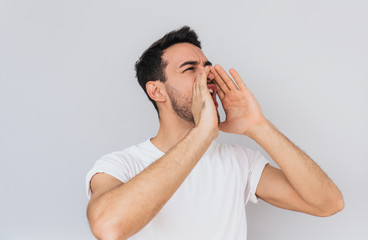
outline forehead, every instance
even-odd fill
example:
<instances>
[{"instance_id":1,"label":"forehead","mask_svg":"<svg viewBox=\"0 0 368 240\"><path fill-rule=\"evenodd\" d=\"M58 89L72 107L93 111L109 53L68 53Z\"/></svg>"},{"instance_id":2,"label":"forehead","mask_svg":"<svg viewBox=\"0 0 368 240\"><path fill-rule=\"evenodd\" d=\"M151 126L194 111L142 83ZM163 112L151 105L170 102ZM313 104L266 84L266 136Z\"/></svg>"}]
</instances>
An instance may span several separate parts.
<instances>
[{"instance_id":1,"label":"forehead","mask_svg":"<svg viewBox=\"0 0 368 240\"><path fill-rule=\"evenodd\" d=\"M168 63L167 67L174 67L179 68L179 67L183 62L190 61L197 61L200 63L204 63L208 60L204 54L201 49L194 45L189 43L179 43L173 45L166 49L164 51L162 58Z\"/></svg>"}]
</instances>

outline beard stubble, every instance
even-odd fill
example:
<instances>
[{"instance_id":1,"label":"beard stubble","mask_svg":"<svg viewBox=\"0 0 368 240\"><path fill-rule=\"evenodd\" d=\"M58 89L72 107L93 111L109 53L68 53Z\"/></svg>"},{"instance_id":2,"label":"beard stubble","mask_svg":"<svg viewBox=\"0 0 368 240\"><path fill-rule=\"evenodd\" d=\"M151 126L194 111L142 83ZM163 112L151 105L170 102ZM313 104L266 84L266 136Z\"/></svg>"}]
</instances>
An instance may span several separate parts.
<instances>
[{"instance_id":1,"label":"beard stubble","mask_svg":"<svg viewBox=\"0 0 368 240\"><path fill-rule=\"evenodd\" d=\"M167 92L173 109L176 114L181 118L188 122L195 124L194 118L191 110L192 102L192 98L191 96L187 96L178 90L168 85L167 86ZM220 115L219 117L218 109L215 110L217 111L218 125L220 122Z\"/></svg>"}]
</instances>

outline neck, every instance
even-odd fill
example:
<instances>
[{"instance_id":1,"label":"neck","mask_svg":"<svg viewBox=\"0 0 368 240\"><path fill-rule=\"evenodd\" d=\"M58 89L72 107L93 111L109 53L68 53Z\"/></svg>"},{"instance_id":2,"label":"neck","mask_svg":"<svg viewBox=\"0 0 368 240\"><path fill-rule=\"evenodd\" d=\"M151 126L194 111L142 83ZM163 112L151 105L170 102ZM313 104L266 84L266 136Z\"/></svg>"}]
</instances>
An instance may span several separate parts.
<instances>
[{"instance_id":1,"label":"neck","mask_svg":"<svg viewBox=\"0 0 368 240\"><path fill-rule=\"evenodd\" d=\"M159 130L157 134L151 141L159 150L165 153L167 152L187 135L194 126L194 124L187 121L179 117L175 114L167 117L161 116L160 119L160 126Z\"/></svg>"}]
</instances>

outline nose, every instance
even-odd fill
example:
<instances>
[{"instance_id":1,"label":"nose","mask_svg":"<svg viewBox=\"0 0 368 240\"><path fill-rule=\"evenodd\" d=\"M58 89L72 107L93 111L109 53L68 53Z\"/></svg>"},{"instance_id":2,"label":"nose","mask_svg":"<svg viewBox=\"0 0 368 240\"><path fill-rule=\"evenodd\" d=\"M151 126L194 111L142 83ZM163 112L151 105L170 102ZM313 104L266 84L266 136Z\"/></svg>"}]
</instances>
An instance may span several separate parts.
<instances>
[{"instance_id":1,"label":"nose","mask_svg":"<svg viewBox=\"0 0 368 240\"><path fill-rule=\"evenodd\" d=\"M210 82L214 80L215 78L213 73L211 72L210 71L207 77L207 81ZM211 65L210 67L212 67Z\"/></svg>"},{"instance_id":2,"label":"nose","mask_svg":"<svg viewBox=\"0 0 368 240\"><path fill-rule=\"evenodd\" d=\"M214 80L215 78L214 74L210 71L209 72L207 76L207 81L210 82ZM206 68L211 68L214 66L208 65L206 66L202 66L198 67L199 71L201 71L201 72Z\"/></svg>"},{"instance_id":3,"label":"nose","mask_svg":"<svg viewBox=\"0 0 368 240\"><path fill-rule=\"evenodd\" d=\"M214 76L212 72L209 72L207 76L207 81L211 82L211 81L215 79L215 74Z\"/></svg>"}]
</instances>

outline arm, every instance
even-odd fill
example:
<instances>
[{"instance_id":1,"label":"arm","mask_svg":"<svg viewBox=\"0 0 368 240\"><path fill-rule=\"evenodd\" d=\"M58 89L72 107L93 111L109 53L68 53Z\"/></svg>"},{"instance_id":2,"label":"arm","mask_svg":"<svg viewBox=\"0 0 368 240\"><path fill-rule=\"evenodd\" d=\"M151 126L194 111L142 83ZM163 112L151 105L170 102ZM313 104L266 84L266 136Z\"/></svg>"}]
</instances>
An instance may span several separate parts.
<instances>
[{"instance_id":1,"label":"arm","mask_svg":"<svg viewBox=\"0 0 368 240\"><path fill-rule=\"evenodd\" d=\"M250 135L271 157L281 169L274 168L270 166L266 167L261 177L256 193L259 197L272 204L280 207L303 212L318 216L329 216L343 209L344 203L342 195L338 188L316 163L288 139L275 127L267 120L263 125L257 126Z\"/></svg>"},{"instance_id":2,"label":"arm","mask_svg":"<svg viewBox=\"0 0 368 240\"><path fill-rule=\"evenodd\" d=\"M167 152L164 156L157 160L129 181L123 184L119 184L110 179L105 181L111 185L108 187L102 183L103 179L100 177L93 180L93 193L87 209L87 213L91 228L96 237L100 239L125 239L130 237L144 227L159 211L166 203L176 191L188 175L205 152L213 140L218 134L217 117L215 107L206 85L207 77L209 71L208 67L197 79L194 85L192 110L196 125L188 134L184 139Z\"/></svg>"},{"instance_id":3,"label":"arm","mask_svg":"<svg viewBox=\"0 0 368 240\"><path fill-rule=\"evenodd\" d=\"M291 142L268 121L264 116L256 99L246 86L240 76L233 68L229 70L237 85L233 81L221 67L218 65L211 69L215 76L215 80L219 87L218 93L226 114L226 121L219 124L219 129L225 132L227 132L245 135L255 140L271 157L276 163L280 166L281 170L267 165L264 170L257 188L256 194L264 200L276 206L292 210L300 211L319 216L327 216L337 212L343 208L344 204L341 192L316 163Z\"/></svg>"}]
</instances>

